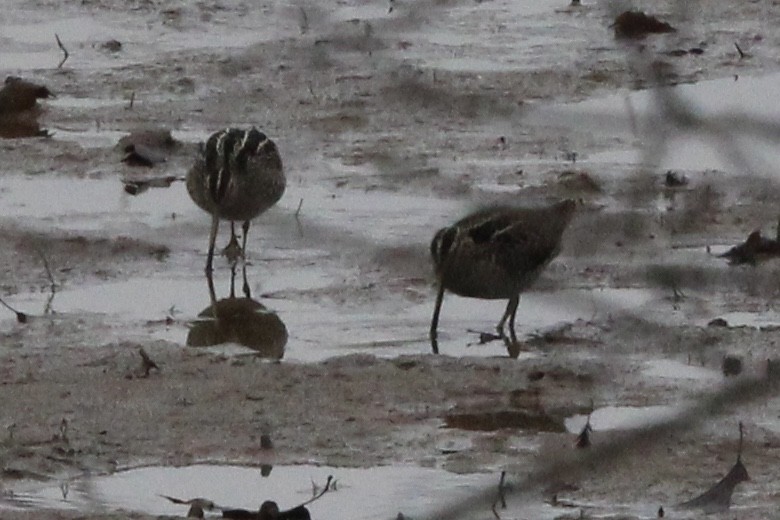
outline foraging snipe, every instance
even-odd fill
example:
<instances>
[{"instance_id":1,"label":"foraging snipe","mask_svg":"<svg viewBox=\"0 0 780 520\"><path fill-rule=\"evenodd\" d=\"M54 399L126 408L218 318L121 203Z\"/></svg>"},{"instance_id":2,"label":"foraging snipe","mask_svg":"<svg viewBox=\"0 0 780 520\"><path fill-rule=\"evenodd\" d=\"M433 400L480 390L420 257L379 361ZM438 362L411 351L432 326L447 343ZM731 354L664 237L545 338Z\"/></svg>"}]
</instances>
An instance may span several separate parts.
<instances>
[{"instance_id":1,"label":"foraging snipe","mask_svg":"<svg viewBox=\"0 0 780 520\"><path fill-rule=\"evenodd\" d=\"M434 353L438 353L437 330L439 315L445 289L461 296L485 299L509 299L507 307L497 327L500 336L505 339L504 326L508 318L510 338L516 344L514 325L520 293L536 280L543 269L559 252L561 237L573 214L575 203L571 200L565 200L552 206L539 208L516 208L504 207L481 210L436 233L431 244L431 252L439 284L439 288L430 331L430 338Z\"/></svg>"},{"instance_id":2,"label":"foraging snipe","mask_svg":"<svg viewBox=\"0 0 780 520\"><path fill-rule=\"evenodd\" d=\"M250 221L274 205L284 193L286 184L281 158L274 142L253 126L250 130L230 128L214 133L201 148L198 158L188 173L186 182L189 195L198 206L212 215L212 223L210 235L206 271L211 273L216 236L220 219L231 221L231 232L235 221L243 221L242 254L245 250Z\"/></svg>"}]
</instances>

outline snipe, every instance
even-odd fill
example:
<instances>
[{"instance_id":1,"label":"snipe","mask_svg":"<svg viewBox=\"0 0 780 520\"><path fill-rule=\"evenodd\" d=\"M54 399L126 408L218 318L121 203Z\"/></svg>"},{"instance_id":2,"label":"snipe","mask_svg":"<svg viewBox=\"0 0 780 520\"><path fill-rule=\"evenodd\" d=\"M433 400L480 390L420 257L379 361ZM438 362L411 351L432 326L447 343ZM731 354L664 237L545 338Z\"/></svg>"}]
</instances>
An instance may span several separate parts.
<instances>
[{"instance_id":1,"label":"snipe","mask_svg":"<svg viewBox=\"0 0 780 520\"><path fill-rule=\"evenodd\" d=\"M212 216L206 271L212 272L215 242L220 220L231 220L231 233L235 221L243 221L243 232L241 252L245 252L248 232L251 221L275 204L285 192L286 183L281 157L274 142L253 126L250 130L228 128L212 134L200 151L195 163L188 173L186 182L188 191L194 202ZM231 245L236 237L233 233Z\"/></svg>"},{"instance_id":2,"label":"snipe","mask_svg":"<svg viewBox=\"0 0 780 520\"><path fill-rule=\"evenodd\" d=\"M503 207L481 210L466 217L449 227L440 229L435 235L431 244L431 251L439 286L430 332L430 336L433 352L438 354L437 331L439 316L445 289L460 296L484 299L508 299L507 307L497 327L500 336L505 339L504 326L509 321L509 337L513 345L517 343L514 327L520 293L536 280L546 265L558 254L562 235L572 216L576 203L569 199L551 206L538 208L519 208Z\"/></svg>"}]
</instances>

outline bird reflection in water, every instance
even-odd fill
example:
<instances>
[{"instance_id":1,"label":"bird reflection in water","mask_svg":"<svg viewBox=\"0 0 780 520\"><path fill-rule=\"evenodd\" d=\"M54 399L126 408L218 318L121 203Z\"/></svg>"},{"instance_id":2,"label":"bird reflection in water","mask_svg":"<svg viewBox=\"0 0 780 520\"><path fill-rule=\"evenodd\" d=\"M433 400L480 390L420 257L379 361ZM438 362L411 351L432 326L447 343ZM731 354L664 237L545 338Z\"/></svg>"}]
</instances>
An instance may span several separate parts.
<instances>
[{"instance_id":1,"label":"bird reflection in water","mask_svg":"<svg viewBox=\"0 0 780 520\"><path fill-rule=\"evenodd\" d=\"M281 510L276 502L269 500L264 501L257 511L242 509L227 508L217 505L212 501L206 498L180 499L163 494L159 495L173 503L191 506L186 518L204 518L204 511L221 511L222 517L237 520L312 520L309 510L306 506L316 501L329 491L335 488L335 482L332 475L329 475L325 485L319 493L315 493L313 497L299 505L287 510Z\"/></svg>"},{"instance_id":2,"label":"bird reflection in water","mask_svg":"<svg viewBox=\"0 0 780 520\"><path fill-rule=\"evenodd\" d=\"M206 274L211 304L201 312L192 324L185 343L193 347L203 347L229 343L235 343L255 350L260 357L272 359L282 359L288 338L287 329L276 313L268 309L261 303L252 299L246 274L246 266L242 268L244 297L236 297L235 291L236 265L231 268L230 296L217 301L213 279L211 273Z\"/></svg>"}]
</instances>

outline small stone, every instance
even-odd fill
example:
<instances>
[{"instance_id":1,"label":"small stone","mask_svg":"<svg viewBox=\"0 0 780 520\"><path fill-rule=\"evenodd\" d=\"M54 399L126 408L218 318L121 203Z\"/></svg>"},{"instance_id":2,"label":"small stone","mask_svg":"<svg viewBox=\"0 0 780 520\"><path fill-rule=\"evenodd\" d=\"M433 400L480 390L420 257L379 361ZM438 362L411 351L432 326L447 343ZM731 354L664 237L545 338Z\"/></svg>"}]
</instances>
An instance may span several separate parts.
<instances>
[{"instance_id":1,"label":"small stone","mask_svg":"<svg viewBox=\"0 0 780 520\"><path fill-rule=\"evenodd\" d=\"M107 51L112 52L119 52L122 48L122 43L115 39L111 39L101 44L101 48Z\"/></svg>"}]
</instances>

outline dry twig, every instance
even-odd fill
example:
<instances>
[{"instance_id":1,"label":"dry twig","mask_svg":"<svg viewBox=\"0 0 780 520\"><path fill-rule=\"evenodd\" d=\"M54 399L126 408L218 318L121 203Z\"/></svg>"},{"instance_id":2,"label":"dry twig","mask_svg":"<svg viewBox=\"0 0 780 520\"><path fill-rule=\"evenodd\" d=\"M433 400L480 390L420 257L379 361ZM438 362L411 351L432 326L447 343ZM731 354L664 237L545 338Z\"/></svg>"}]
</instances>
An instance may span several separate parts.
<instances>
[{"instance_id":1,"label":"dry twig","mask_svg":"<svg viewBox=\"0 0 780 520\"><path fill-rule=\"evenodd\" d=\"M55 38L57 43L59 47L63 52L64 55L63 58L58 65L57 68L60 69L68 58L69 54L67 50L64 46L58 35L55 32Z\"/></svg>"},{"instance_id":2,"label":"dry twig","mask_svg":"<svg viewBox=\"0 0 780 520\"><path fill-rule=\"evenodd\" d=\"M147 377L152 369L160 370L159 366L153 361L145 351L144 348L140 348L139 353L142 359L141 366L143 373L143 377Z\"/></svg>"},{"instance_id":3,"label":"dry twig","mask_svg":"<svg viewBox=\"0 0 780 520\"><path fill-rule=\"evenodd\" d=\"M501 520L501 518L497 511L497 505L500 501L500 503L502 510L507 508L505 497L505 483L506 471L502 470L498 486L498 494L491 507L492 512L497 520Z\"/></svg>"},{"instance_id":4,"label":"dry twig","mask_svg":"<svg viewBox=\"0 0 780 520\"><path fill-rule=\"evenodd\" d=\"M0 304L16 314L17 320L20 323L26 323L28 318L26 314L19 311L18 311L5 302L4 300L0 299Z\"/></svg>"},{"instance_id":5,"label":"dry twig","mask_svg":"<svg viewBox=\"0 0 780 520\"><path fill-rule=\"evenodd\" d=\"M332 489L332 483L336 483L335 482L332 475L328 475L326 483L322 491L317 494L310 499L302 503L294 509L308 505L322 497L325 493Z\"/></svg>"},{"instance_id":6,"label":"dry twig","mask_svg":"<svg viewBox=\"0 0 780 520\"><path fill-rule=\"evenodd\" d=\"M50 284L50 289L51 293L56 292L57 285L55 281L47 258L44 252L41 248L37 247L36 246L35 250L38 255L41 259L48 280Z\"/></svg>"},{"instance_id":7,"label":"dry twig","mask_svg":"<svg viewBox=\"0 0 780 520\"><path fill-rule=\"evenodd\" d=\"M586 423L577 437L575 441L575 447L580 449L587 448L591 446L590 434L593 432L592 427L590 423L590 419L591 415L589 413L588 415Z\"/></svg>"},{"instance_id":8,"label":"dry twig","mask_svg":"<svg viewBox=\"0 0 780 520\"><path fill-rule=\"evenodd\" d=\"M305 35L309 29L309 22L307 14L305 10L302 6L299 6L300 18L299 27L301 35Z\"/></svg>"}]
</instances>

